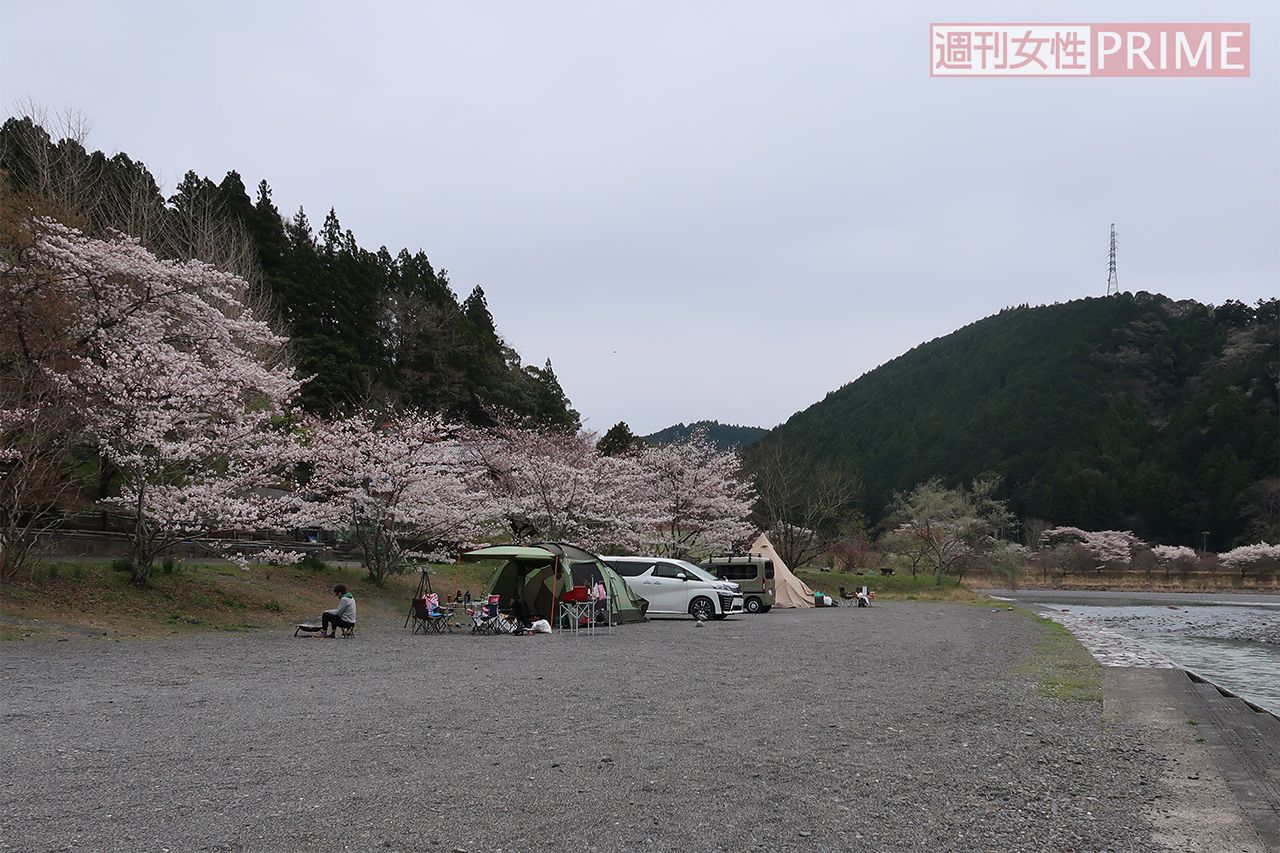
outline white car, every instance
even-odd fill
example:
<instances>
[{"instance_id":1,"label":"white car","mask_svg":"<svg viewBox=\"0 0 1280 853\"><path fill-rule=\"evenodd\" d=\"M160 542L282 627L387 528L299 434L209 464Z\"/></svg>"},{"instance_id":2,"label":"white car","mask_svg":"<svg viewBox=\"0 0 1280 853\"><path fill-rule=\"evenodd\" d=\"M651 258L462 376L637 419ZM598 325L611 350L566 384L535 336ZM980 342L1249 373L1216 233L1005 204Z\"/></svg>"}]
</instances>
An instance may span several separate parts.
<instances>
[{"instance_id":1,"label":"white car","mask_svg":"<svg viewBox=\"0 0 1280 853\"><path fill-rule=\"evenodd\" d=\"M688 615L701 619L723 619L730 614L743 612L743 596L737 583L720 580L705 570L686 561L666 558L605 556L601 558L619 574L634 592L649 601L648 615Z\"/></svg>"}]
</instances>

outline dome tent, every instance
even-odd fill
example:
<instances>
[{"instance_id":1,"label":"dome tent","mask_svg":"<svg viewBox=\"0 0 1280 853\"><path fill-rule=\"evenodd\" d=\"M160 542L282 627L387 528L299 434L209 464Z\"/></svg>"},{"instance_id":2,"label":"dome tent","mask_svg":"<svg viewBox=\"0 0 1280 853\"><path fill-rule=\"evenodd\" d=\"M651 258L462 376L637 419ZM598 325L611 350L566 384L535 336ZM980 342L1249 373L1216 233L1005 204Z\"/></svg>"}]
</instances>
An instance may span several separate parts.
<instances>
[{"instance_id":1,"label":"dome tent","mask_svg":"<svg viewBox=\"0 0 1280 853\"><path fill-rule=\"evenodd\" d=\"M503 565L492 574L485 590L486 595L500 595L504 608L517 597L526 601L533 615L552 621L556 602L574 585L603 583L606 589L614 623L644 621L649 602L636 594L617 573L594 554L569 544L548 542L526 546L514 545L491 546L462 554L462 559L471 562L503 560Z\"/></svg>"},{"instance_id":2,"label":"dome tent","mask_svg":"<svg viewBox=\"0 0 1280 853\"><path fill-rule=\"evenodd\" d=\"M765 533L761 533L751 546L750 553L764 557L772 561L775 574L775 606L786 608L815 607L814 592L788 568Z\"/></svg>"}]
</instances>

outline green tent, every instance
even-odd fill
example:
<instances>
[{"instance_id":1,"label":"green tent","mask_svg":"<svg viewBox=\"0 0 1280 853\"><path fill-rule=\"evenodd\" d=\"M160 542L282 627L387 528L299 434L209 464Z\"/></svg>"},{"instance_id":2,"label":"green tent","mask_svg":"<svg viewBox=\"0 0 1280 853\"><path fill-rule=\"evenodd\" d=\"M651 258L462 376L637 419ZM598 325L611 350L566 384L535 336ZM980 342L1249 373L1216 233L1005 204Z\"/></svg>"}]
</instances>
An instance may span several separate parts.
<instances>
[{"instance_id":1,"label":"green tent","mask_svg":"<svg viewBox=\"0 0 1280 853\"><path fill-rule=\"evenodd\" d=\"M506 561L490 578L485 595L500 595L504 610L517 595L528 604L532 615L552 621L553 605L574 585L593 585L598 582L605 584L614 623L644 621L649 602L634 593L624 580L597 556L578 547L563 543L538 543L530 546L495 546L464 553L462 559L473 562L500 560Z\"/></svg>"}]
</instances>

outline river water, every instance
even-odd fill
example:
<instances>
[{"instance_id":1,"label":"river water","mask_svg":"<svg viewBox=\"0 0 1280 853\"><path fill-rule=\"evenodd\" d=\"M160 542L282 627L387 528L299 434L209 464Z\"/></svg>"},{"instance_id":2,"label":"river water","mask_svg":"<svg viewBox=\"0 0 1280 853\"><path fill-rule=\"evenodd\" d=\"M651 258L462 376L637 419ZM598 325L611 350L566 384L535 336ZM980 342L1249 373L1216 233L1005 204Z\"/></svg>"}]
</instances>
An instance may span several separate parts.
<instances>
[{"instance_id":1,"label":"river water","mask_svg":"<svg viewBox=\"0 0 1280 853\"><path fill-rule=\"evenodd\" d=\"M1045 595L1029 590L1008 595L1049 608L1106 663L1124 665L1124 658L1132 659L1131 665L1151 665L1141 650L1163 658L1280 715L1280 597L1161 595L1157 601L1134 600L1132 594L1080 593ZM1098 645L1121 649L1117 657L1098 655Z\"/></svg>"}]
</instances>

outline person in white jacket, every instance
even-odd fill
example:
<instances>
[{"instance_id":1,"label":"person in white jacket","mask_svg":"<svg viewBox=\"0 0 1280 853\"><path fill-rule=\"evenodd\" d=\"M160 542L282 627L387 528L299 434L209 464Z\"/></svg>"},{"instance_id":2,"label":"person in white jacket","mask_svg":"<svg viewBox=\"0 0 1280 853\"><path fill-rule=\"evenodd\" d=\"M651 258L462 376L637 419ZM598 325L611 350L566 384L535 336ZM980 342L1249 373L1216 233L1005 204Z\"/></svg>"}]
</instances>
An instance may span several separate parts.
<instances>
[{"instance_id":1,"label":"person in white jacket","mask_svg":"<svg viewBox=\"0 0 1280 853\"><path fill-rule=\"evenodd\" d=\"M343 584L336 585L333 591L339 598L338 607L322 612L322 627L321 636L336 637L337 627L347 628L354 627L356 620L356 603L353 596Z\"/></svg>"}]
</instances>

